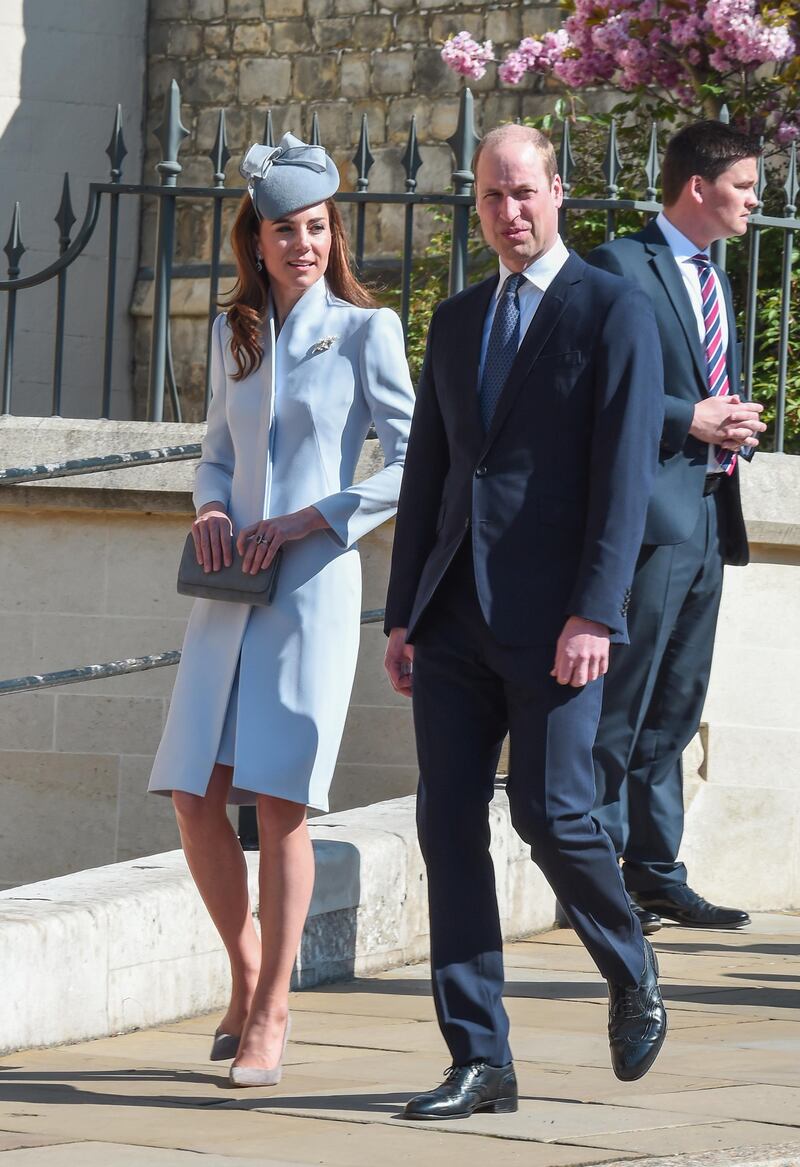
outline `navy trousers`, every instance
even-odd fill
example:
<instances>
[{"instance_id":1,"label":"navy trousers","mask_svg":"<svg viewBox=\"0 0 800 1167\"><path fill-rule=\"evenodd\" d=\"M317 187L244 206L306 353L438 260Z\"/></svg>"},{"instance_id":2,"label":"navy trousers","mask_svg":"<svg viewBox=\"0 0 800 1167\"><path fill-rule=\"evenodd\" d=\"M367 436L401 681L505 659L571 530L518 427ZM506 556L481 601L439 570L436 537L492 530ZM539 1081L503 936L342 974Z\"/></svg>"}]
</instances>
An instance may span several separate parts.
<instances>
[{"instance_id":1,"label":"navy trousers","mask_svg":"<svg viewBox=\"0 0 800 1167\"><path fill-rule=\"evenodd\" d=\"M641 552L634 580L628 616L630 645L614 649L605 683L602 712L594 749L597 798L594 814L611 838L622 864L626 887L633 892L652 892L687 882L686 869L678 858L684 823L682 753L698 729L708 686L723 578L722 531L723 513L716 494L702 499L695 530L687 542L671 546L645 546Z\"/></svg>"},{"instance_id":2,"label":"navy trousers","mask_svg":"<svg viewBox=\"0 0 800 1167\"><path fill-rule=\"evenodd\" d=\"M496 1067L511 1061L508 1019L502 1001L504 978L501 932L489 842L488 806L493 796L496 767L506 731L510 737L510 762L507 788L513 825L526 843L604 978L623 984L638 983L645 963L641 928L631 912L611 842L591 816L594 792L592 746L601 705L602 680L580 689L559 686L549 674L554 659L552 646L505 647L496 643L483 618L475 590L468 539L459 551L415 634L413 702L419 761L418 830L428 875L433 990L438 1020L455 1065L483 1058Z\"/></svg>"}]
</instances>

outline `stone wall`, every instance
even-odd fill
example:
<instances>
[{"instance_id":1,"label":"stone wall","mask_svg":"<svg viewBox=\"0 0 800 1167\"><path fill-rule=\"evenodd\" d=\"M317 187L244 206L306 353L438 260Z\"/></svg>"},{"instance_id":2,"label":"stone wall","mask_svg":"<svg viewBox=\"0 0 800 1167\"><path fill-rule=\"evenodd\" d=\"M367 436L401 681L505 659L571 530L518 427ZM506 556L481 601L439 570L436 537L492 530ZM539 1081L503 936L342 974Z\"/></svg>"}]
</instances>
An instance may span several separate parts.
<instances>
[{"instance_id":1,"label":"stone wall","mask_svg":"<svg viewBox=\"0 0 800 1167\"><path fill-rule=\"evenodd\" d=\"M179 649L191 601L174 591L178 559L193 514L190 498L194 461L61 480L27 487L0 487L0 512L5 550L0 559L0 680ZM169 799L146 795L147 781L169 702L176 669L169 668L0 697L0 887L13 886L177 847L177 834ZM355 686L331 796L333 810L373 803L414 791L417 779L409 702L393 693L381 669L385 643L380 625L363 627ZM0 467L200 440L202 427L4 418L0 422ZM383 607L392 530L388 524L360 542L366 610ZM371 472L380 456L377 442L368 442L359 469L360 477Z\"/></svg>"},{"instance_id":2,"label":"stone wall","mask_svg":"<svg viewBox=\"0 0 800 1167\"><path fill-rule=\"evenodd\" d=\"M152 176L160 149L151 132L160 122L164 91L174 77L184 98L182 116L189 135L182 147L180 184L210 184L213 169L208 157L214 141L219 107L225 107L231 158L227 168L227 184L238 185L236 166L248 144L262 139L267 111L271 111L276 138L288 129L308 138L314 113L318 116L321 139L339 165L344 191L355 188L356 171L352 161L363 115L367 116L374 165L369 176L372 191L404 191L402 162L411 116L415 116L423 163L417 178L420 192L449 191L454 160L446 140L455 131L462 80L443 64L439 49L450 34L465 28L478 38L492 38L500 57L523 37L557 24L557 7L551 3L451 3L441 0L153 0L150 6L145 177ZM178 381L189 404L190 420L199 420L208 294L204 281L179 280L173 303L173 340ZM542 91L542 79L530 76L517 88L500 84L493 64L483 79L469 83L475 94L478 133L496 124L546 112L552 105L553 95ZM400 207L368 207L366 226L367 256L384 260L400 257L404 216ZM180 212L176 262L208 261L210 251L210 208L197 205ZM144 281L137 290L137 398L143 411L149 343L150 290ZM155 237L155 208L145 207L142 238L142 265L151 267ZM421 208L414 217L417 248L430 237L434 221L430 211ZM236 206L227 204L224 233L226 237Z\"/></svg>"},{"instance_id":3,"label":"stone wall","mask_svg":"<svg viewBox=\"0 0 800 1167\"><path fill-rule=\"evenodd\" d=\"M402 189L398 158L405 144L411 115L416 114L420 143L427 148L419 186L426 190L446 188L452 167L448 147L441 145L455 130L461 81L440 59L441 44L464 27L478 38L491 38L500 57L523 37L556 25L559 11L554 3L521 3L517 0L452 3L448 0L151 0L148 47L148 131L158 123L161 97L173 77L180 83L184 102L183 122L191 133L182 149L183 181L206 180L211 172L206 156L214 141L217 108L226 107L233 160L229 172L235 176L235 161L250 142L261 139L267 110L272 111L276 136L288 129L308 135L313 114L318 114L322 141L341 164L345 188L352 189L355 173L350 164L363 113L367 115L376 165L370 177L375 189ZM498 83L494 64L483 79L469 83L476 96L478 132L501 122L538 114L551 107L552 97L541 92L541 80L530 76L514 88ZM148 134L148 165L156 163L158 146Z\"/></svg>"}]
</instances>

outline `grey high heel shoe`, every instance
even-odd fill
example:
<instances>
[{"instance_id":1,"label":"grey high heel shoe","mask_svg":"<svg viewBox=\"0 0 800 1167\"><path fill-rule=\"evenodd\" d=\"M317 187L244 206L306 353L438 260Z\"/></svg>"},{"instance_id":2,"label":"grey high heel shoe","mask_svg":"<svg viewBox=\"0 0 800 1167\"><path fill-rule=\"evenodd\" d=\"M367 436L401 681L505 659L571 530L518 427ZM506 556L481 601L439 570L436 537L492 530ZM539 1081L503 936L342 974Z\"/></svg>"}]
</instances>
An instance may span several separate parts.
<instances>
[{"instance_id":1,"label":"grey high heel shoe","mask_svg":"<svg viewBox=\"0 0 800 1167\"><path fill-rule=\"evenodd\" d=\"M283 1061L291 1031L291 1017L287 1015L287 1020L281 1053L278 1062L274 1067L265 1069L256 1067L231 1067L229 1073L229 1084L234 1087L246 1087L273 1086L279 1083L282 1077Z\"/></svg>"},{"instance_id":2,"label":"grey high heel shoe","mask_svg":"<svg viewBox=\"0 0 800 1167\"><path fill-rule=\"evenodd\" d=\"M209 1056L210 1061L218 1061L227 1060L235 1058L237 1053L240 1042L240 1035L232 1035L217 1029L214 1035L212 1046Z\"/></svg>"}]
</instances>

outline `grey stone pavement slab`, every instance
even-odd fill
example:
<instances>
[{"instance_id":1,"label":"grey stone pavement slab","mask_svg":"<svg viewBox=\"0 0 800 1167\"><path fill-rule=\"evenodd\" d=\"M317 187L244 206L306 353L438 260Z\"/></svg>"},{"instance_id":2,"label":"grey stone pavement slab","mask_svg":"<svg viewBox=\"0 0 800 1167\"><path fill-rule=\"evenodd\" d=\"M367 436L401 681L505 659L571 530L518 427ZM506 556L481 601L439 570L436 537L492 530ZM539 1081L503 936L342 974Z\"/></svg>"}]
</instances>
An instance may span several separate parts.
<instances>
[{"instance_id":1,"label":"grey stone pavement slab","mask_svg":"<svg viewBox=\"0 0 800 1167\"><path fill-rule=\"evenodd\" d=\"M368 978L292 995L293 1033L280 1086L263 1090L230 1090L226 1083L227 1067L206 1062L217 1015L186 1019L172 1025L58 1048L21 1051L0 1059L0 1167L226 1167L251 1161L265 1166L323 1164L338 1167L385 1164L554 1167L637 1164L641 1167L800 1167L800 914L761 914L741 932L700 932L665 926L655 937L670 1020L670 1036L653 1070L637 1084L620 1084L610 1071L606 1032L606 989L571 930L556 930L507 946L507 1001L521 1094L518 1114L478 1115L467 1121L409 1124L397 1116L409 1095L438 1083L448 1060L436 1025L426 965L408 966Z\"/></svg>"}]
</instances>

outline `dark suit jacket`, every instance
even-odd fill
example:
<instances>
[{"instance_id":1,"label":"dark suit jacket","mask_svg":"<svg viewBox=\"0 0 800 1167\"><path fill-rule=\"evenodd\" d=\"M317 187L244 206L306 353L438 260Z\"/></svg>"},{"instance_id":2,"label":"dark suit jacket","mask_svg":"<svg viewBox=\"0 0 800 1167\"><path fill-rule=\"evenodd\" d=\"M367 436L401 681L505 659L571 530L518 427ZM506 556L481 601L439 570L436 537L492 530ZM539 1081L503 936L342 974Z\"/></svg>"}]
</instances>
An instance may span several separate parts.
<instances>
[{"instance_id":1,"label":"dark suit jacket","mask_svg":"<svg viewBox=\"0 0 800 1167\"><path fill-rule=\"evenodd\" d=\"M588 263L635 281L649 297L655 310L664 361L665 417L657 476L645 523L644 544L665 545L681 543L691 536L698 518L707 466L708 446L688 434L695 404L707 396L707 378L704 352L698 336L696 320L680 271L670 248L655 222L651 222L644 230L603 245L589 254ZM741 507L738 468L722 482L719 494L724 510L724 562L740 565L748 563L749 551ZM715 266L724 294L730 338L727 361L731 393L737 392L741 379L730 284L724 272Z\"/></svg>"},{"instance_id":2,"label":"dark suit jacket","mask_svg":"<svg viewBox=\"0 0 800 1167\"><path fill-rule=\"evenodd\" d=\"M463 538L471 531L476 586L483 614L497 641L508 646L555 642L569 614L609 625L614 641L627 641L626 610L654 473L663 418L662 365L654 316L646 296L631 283L589 267L573 252L545 294L522 343L486 435L480 422L477 383L483 325L498 277L481 282L439 305L432 320L407 455L397 518L385 628L406 627L412 640L415 628Z\"/></svg>"}]
</instances>

